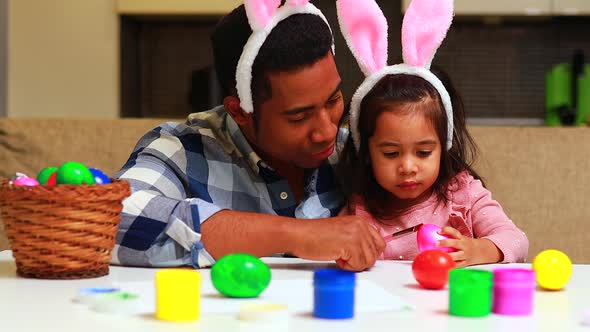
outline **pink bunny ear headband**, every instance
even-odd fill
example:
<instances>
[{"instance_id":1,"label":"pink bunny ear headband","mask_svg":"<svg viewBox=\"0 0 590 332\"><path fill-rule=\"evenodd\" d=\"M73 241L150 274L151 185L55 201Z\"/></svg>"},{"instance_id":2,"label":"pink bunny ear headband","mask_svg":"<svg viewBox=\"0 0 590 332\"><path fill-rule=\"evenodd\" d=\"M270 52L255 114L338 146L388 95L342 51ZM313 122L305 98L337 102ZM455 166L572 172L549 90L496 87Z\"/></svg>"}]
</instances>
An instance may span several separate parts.
<instances>
[{"instance_id":1,"label":"pink bunny ear headband","mask_svg":"<svg viewBox=\"0 0 590 332\"><path fill-rule=\"evenodd\" d=\"M402 51L404 63L391 66L387 66L387 22L381 10L374 0L337 0L338 20L344 37L366 78L356 91L351 100L350 117L350 130L356 150L360 149L360 139L358 124L361 102L368 92L384 77L391 74L403 74L421 77L433 85L440 95L448 119L446 147L448 151L452 146L453 128L453 115L451 99L442 82L429 70L434 55L444 39L452 21L453 13L453 0L413 0L406 11L402 25Z\"/></svg>"},{"instance_id":2,"label":"pink bunny ear headband","mask_svg":"<svg viewBox=\"0 0 590 332\"><path fill-rule=\"evenodd\" d=\"M249 23L253 31L246 44L239 59L236 71L236 86L241 108L248 113L252 113L254 109L253 104L251 88L252 74L252 67L260 49L273 28L280 22L290 16L297 14L312 14L321 17L331 30L330 26L321 11L307 0L287 0L285 4L279 8L282 0L245 0L244 4ZM334 45L332 42L332 53L334 53Z\"/></svg>"}]
</instances>

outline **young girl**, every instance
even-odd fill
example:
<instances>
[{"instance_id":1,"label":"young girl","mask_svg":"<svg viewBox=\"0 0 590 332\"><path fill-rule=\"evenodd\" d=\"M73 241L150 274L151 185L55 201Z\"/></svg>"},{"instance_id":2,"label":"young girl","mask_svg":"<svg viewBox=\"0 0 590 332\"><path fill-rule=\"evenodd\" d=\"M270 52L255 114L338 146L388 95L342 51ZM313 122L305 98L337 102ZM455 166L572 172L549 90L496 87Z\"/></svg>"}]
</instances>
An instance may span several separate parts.
<instances>
[{"instance_id":1,"label":"young girl","mask_svg":"<svg viewBox=\"0 0 590 332\"><path fill-rule=\"evenodd\" d=\"M386 22L374 0L352 1L356 5L363 3L363 10L351 10L350 0L338 0L339 19L345 38L367 77L353 97L350 108L350 125L351 137L345 145L339 167L345 187L350 194L348 206L341 212L363 216L378 229L383 237L421 223L438 225L449 239L439 241L438 246L456 249L450 254L459 266L503 262L523 262L527 256L528 240L525 234L514 225L491 195L470 165L475 156L475 145L466 128L462 101L446 76L441 73L434 74L429 69L432 58L450 26L453 11L451 0L413 0L405 14L402 30L404 65L386 66L387 55L379 54L386 49ZM415 234L407 234L388 242L381 259L395 259L412 260L418 253Z\"/></svg>"}]
</instances>

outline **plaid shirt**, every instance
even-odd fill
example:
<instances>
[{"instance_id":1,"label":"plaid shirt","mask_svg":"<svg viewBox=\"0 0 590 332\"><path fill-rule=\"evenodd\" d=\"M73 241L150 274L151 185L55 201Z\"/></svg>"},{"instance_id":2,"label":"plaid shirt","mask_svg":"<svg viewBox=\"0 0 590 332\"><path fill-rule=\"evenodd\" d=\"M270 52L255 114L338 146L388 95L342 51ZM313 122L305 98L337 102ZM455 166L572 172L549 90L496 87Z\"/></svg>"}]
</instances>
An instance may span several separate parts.
<instances>
[{"instance_id":1,"label":"plaid shirt","mask_svg":"<svg viewBox=\"0 0 590 332\"><path fill-rule=\"evenodd\" d=\"M167 122L150 131L140 139L126 164L115 176L129 181L132 189L132 195L123 201L122 217L111 262L115 264L142 266L168 266L191 265L197 268L209 266L215 262L201 242L200 225L212 215L223 209L264 213L297 218L323 218L337 215L344 201L336 183L332 166L335 162L336 153L318 168L311 171L305 180L305 196L298 204L286 178L281 177L254 152L237 125L221 105L213 110L189 115L186 124ZM341 130L340 135L346 134Z\"/></svg>"}]
</instances>

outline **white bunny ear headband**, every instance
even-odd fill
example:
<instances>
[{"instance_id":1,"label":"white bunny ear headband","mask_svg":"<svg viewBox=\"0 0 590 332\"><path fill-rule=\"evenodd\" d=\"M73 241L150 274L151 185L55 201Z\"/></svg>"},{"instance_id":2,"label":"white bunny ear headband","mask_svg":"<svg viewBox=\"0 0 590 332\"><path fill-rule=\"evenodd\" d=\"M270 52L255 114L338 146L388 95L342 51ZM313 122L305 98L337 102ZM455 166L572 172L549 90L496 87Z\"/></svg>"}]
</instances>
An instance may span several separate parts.
<instances>
[{"instance_id":1,"label":"white bunny ear headband","mask_svg":"<svg viewBox=\"0 0 590 332\"><path fill-rule=\"evenodd\" d=\"M254 109L251 87L252 77L252 67L261 47L264 43L271 31L277 24L290 16L297 14L312 14L321 17L331 30L328 22L320 10L306 0L286 0L286 2L280 9L281 0L245 0L244 4L249 23L253 31L242 51L236 70L236 86L241 108L248 113L252 113ZM334 45L332 41L332 53L334 53Z\"/></svg>"},{"instance_id":2,"label":"white bunny ear headband","mask_svg":"<svg viewBox=\"0 0 590 332\"><path fill-rule=\"evenodd\" d=\"M421 77L433 85L440 95L448 119L446 147L448 151L452 147L453 127L453 113L451 99L443 84L430 70L431 63L434 55L445 37L453 19L453 0L413 0L406 11L402 25L402 51L404 63L391 66L387 66L387 22L381 10L374 0L337 0L338 19L344 37L366 78L356 91L351 100L350 117L350 130L357 153L361 146L358 124L361 102L368 92L384 77L391 74L403 74Z\"/></svg>"}]
</instances>

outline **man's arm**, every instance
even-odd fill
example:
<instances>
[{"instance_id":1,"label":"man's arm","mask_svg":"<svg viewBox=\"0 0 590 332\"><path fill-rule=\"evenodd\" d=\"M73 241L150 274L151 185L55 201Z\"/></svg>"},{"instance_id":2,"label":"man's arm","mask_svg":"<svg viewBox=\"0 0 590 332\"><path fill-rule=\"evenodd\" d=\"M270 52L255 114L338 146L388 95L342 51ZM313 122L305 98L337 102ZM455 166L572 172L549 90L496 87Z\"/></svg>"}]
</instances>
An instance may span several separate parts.
<instances>
[{"instance_id":1,"label":"man's arm","mask_svg":"<svg viewBox=\"0 0 590 332\"><path fill-rule=\"evenodd\" d=\"M186 173L188 165L187 152L178 136L183 134L196 144L200 144L200 136L187 126L171 123L167 123L149 132L140 139L126 164L114 177L129 181L132 191L132 195L123 201L123 209L111 263L135 266L170 266L191 265L195 267L203 267L213 264L214 260L203 247L200 231L201 223L220 210L208 197L190 197L187 193L190 181ZM192 184L206 196L206 188L201 188L199 181ZM206 164L192 166L207 172Z\"/></svg>"},{"instance_id":2,"label":"man's arm","mask_svg":"<svg viewBox=\"0 0 590 332\"><path fill-rule=\"evenodd\" d=\"M219 258L226 254L238 252L249 253L256 256L269 256L276 253L288 252L302 258L317 260L336 260L342 268L358 271L370 268L381 253L385 245L383 240L367 222L355 216L338 217L323 219L309 219L305 220L258 213L222 210L200 199L188 199L178 200L158 194L151 190L139 190L125 201L123 214L112 263L136 266L166 266L191 265L197 268L210 266ZM129 180L134 184L138 180Z\"/></svg>"},{"instance_id":3,"label":"man's arm","mask_svg":"<svg viewBox=\"0 0 590 332\"><path fill-rule=\"evenodd\" d=\"M288 252L303 258L321 260L337 260L343 268L361 270L370 267L383 249L384 243L375 230L364 221L355 216L306 220L264 214L225 210L212 203L206 189L207 181L201 183L194 179L189 180L184 172L187 162L184 147L176 136L164 133L162 128L158 128L142 138L128 162L117 175L131 183L132 195L124 200L122 216L112 260L116 264L139 266L168 266L191 265L197 268L212 265L215 259L232 252L243 252L261 256L284 252ZM189 183L200 197L188 199L187 194ZM207 165L192 166L203 171ZM192 142L200 137L191 137Z\"/></svg>"},{"instance_id":4,"label":"man's arm","mask_svg":"<svg viewBox=\"0 0 590 332\"><path fill-rule=\"evenodd\" d=\"M163 267L170 266L191 265L198 268L209 266L215 261L204 248L201 239L201 223L220 210L218 206L200 198L187 198L182 182L160 159L151 156L141 155L136 161L133 167L127 169L120 174L120 178L129 181L132 189L132 195L123 201L123 208L115 248L113 252L112 263L116 264L136 266L156 266Z\"/></svg>"},{"instance_id":5,"label":"man's arm","mask_svg":"<svg viewBox=\"0 0 590 332\"><path fill-rule=\"evenodd\" d=\"M207 250L213 257L218 258L230 253L240 252L252 254L258 256L268 256L275 253L284 252L291 253L301 258L316 260L330 260L337 261L341 268L358 271L370 268L382 252L385 246L383 239L370 224L356 216L348 216L319 219L299 219L255 213L223 210L210 217L202 226L202 240Z\"/></svg>"}]
</instances>

